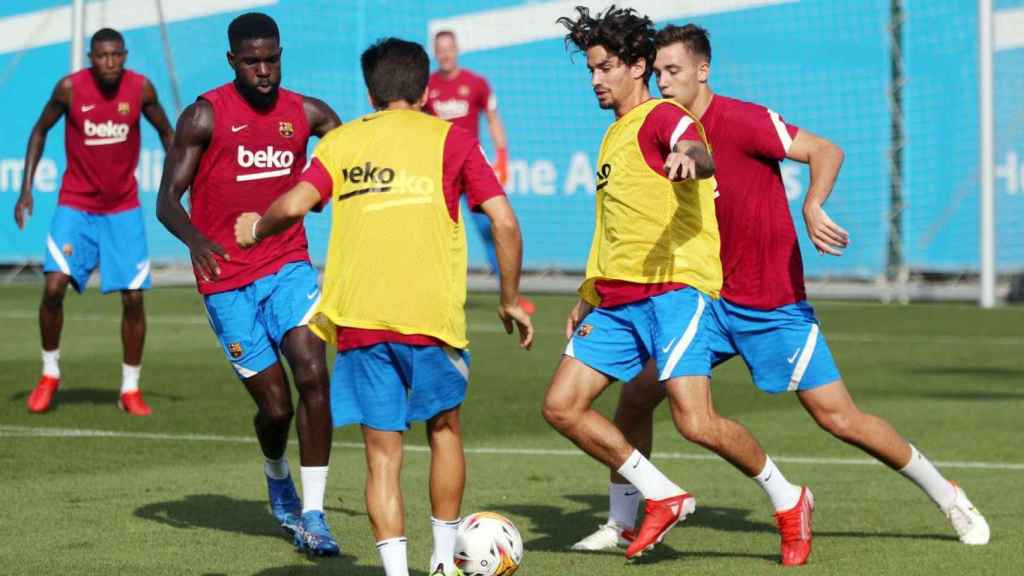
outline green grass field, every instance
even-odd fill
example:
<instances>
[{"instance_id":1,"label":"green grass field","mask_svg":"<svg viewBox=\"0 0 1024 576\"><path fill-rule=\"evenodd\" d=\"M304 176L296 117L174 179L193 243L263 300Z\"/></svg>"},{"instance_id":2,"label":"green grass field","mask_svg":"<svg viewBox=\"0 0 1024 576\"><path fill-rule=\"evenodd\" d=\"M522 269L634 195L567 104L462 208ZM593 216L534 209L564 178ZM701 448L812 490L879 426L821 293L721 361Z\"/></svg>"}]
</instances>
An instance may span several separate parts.
<instances>
[{"instance_id":1,"label":"green grass field","mask_svg":"<svg viewBox=\"0 0 1024 576\"><path fill-rule=\"evenodd\" d=\"M155 415L144 419L123 416L115 407L120 378L119 299L90 293L68 297L62 353L63 385L53 412L30 416L23 403L39 372L39 341L36 317L39 286L0 287L0 488L5 504L0 520L0 574L370 575L382 573L362 501L363 459L357 429L337 430L327 497L328 518L344 550L341 558L312 561L294 552L267 512L260 454L251 432L252 404L217 347L196 294L190 289L159 289L147 294L149 330L141 385ZM818 307L825 334L860 407L887 418L965 488L992 525L992 544L974 549L959 544L942 516L912 484L818 430L792 396L767 397L753 389L744 366L736 360L716 371L714 390L719 411L748 425L792 481L810 484L816 495L814 554L802 574L1012 574L1024 570L1024 453L1021 448L1024 395L1024 308L983 311L968 305L881 306L872 304L822 303ZM563 346L561 331L570 297L538 297L538 338L533 352L522 352L498 329L492 294L471 296L472 387L463 415L470 470L463 512L492 509L510 516L523 533L526 551L522 575L777 574L777 538L767 501L756 485L677 436L663 406L658 416L655 459L671 477L698 496L697 513L640 562L628 564L620 554L571 554L566 547L604 520L607 473L543 423L538 405ZM430 546L423 428L409 432L404 481L412 574L425 576ZM614 386L599 403L602 410L611 411L617 391ZM297 446L288 451L297 468Z\"/></svg>"}]
</instances>

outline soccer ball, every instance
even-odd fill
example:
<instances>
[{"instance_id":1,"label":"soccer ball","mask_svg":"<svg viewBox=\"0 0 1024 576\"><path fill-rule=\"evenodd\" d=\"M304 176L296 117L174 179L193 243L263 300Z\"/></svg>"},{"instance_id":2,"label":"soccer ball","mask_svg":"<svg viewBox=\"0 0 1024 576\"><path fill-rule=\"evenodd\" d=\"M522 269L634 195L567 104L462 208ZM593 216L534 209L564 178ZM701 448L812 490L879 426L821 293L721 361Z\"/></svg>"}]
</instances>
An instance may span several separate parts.
<instances>
[{"instance_id":1,"label":"soccer ball","mask_svg":"<svg viewBox=\"0 0 1024 576\"><path fill-rule=\"evenodd\" d=\"M515 573L522 561L523 553L523 544L519 531L509 519L495 512L479 512L466 516L459 526L456 538L455 561L466 576L510 576Z\"/></svg>"}]
</instances>

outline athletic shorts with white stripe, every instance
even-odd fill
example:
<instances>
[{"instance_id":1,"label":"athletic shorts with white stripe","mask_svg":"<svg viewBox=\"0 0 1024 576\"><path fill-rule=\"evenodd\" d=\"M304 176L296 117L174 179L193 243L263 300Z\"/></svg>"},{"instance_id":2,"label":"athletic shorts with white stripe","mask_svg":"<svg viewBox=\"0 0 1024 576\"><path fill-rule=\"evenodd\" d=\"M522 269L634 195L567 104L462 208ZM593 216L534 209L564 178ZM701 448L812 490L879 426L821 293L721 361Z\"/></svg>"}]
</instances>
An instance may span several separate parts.
<instances>
[{"instance_id":1,"label":"athletic shorts with white stripe","mask_svg":"<svg viewBox=\"0 0 1024 576\"><path fill-rule=\"evenodd\" d=\"M352 424L361 424L377 430L390 431L404 431L415 421L426 421L440 413L455 408L465 401L468 385L470 356L468 351L444 346L421 346L390 342L382 343L338 352L331 382L331 406L333 422L336 427Z\"/></svg>"},{"instance_id":2,"label":"athletic shorts with white stripe","mask_svg":"<svg viewBox=\"0 0 1024 576\"><path fill-rule=\"evenodd\" d=\"M768 394L816 388L840 380L839 371L824 338L812 307L804 301L770 310L760 310L734 305L722 299L709 303L706 332L712 365L716 366L738 355L742 356L757 387Z\"/></svg>"},{"instance_id":3,"label":"athletic shorts with white stripe","mask_svg":"<svg viewBox=\"0 0 1024 576\"><path fill-rule=\"evenodd\" d=\"M613 379L628 382L638 374L649 359L653 358L657 366L660 382L682 376L708 376L711 372L710 355L706 333L707 309L711 298L693 288L687 287L635 302L611 308L596 308L580 322L564 353Z\"/></svg>"},{"instance_id":4,"label":"athletic shorts with white stripe","mask_svg":"<svg viewBox=\"0 0 1024 576\"><path fill-rule=\"evenodd\" d=\"M151 287L150 268L143 215L140 208L109 214L95 214L64 206L58 205L54 213L47 241L44 272L60 272L70 277L72 285L80 294L85 288L87 281L97 267L100 271L100 288L103 293L122 290L145 290Z\"/></svg>"},{"instance_id":5,"label":"athletic shorts with white stripe","mask_svg":"<svg viewBox=\"0 0 1024 576\"><path fill-rule=\"evenodd\" d=\"M317 271L308 261L287 263L278 270L237 289L205 295L203 299L210 324L238 377L243 380L256 375L279 361L278 351L285 336L292 329L307 324L319 302L320 292L317 282Z\"/></svg>"}]
</instances>

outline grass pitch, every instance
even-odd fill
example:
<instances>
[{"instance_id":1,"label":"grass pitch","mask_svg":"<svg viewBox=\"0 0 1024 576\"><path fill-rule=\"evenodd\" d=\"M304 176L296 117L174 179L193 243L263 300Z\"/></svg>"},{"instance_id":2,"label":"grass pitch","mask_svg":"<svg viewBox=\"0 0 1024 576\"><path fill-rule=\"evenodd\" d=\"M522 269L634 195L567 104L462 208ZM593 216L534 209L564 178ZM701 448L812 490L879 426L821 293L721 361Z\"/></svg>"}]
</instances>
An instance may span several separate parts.
<instances>
[{"instance_id":1,"label":"grass pitch","mask_svg":"<svg viewBox=\"0 0 1024 576\"><path fill-rule=\"evenodd\" d=\"M336 430L326 502L328 518L344 550L340 558L314 561L294 552L267 512L261 457L250 427L253 405L217 347L196 294L191 289L159 289L146 294L149 328L141 387L155 414L143 419L124 416L115 407L120 379L119 299L90 293L68 296L62 352L63 384L54 410L44 415L28 415L23 402L40 369L36 312L40 286L0 287L0 490L7 504L0 518L0 574L370 575L382 573L362 501L363 460L357 429ZM940 513L912 484L818 430L791 394L768 398L753 387L739 359L715 371L714 391L719 411L749 426L792 481L810 484L816 496L814 553L801 574L1012 574L1024 570L1022 413L1024 397L1024 309L985 311L966 305L883 306L872 304L822 303L816 306L833 353L860 407L887 418L964 488L992 525L992 544L976 548L959 545ZM574 554L566 548L605 519L607 472L548 428L538 413L542 395L563 346L562 325L573 300L567 297L537 297L538 338L533 352L522 352L499 329L492 295L473 294L469 310L473 358L470 396L463 413L470 472L463 512L492 509L510 516L523 533L526 551L522 575L777 574L777 537L766 498L752 482L677 436L664 406L658 414L654 459L675 480L697 496L697 512L642 561L628 564L620 554ZM404 481L412 574L425 576L430 547L423 429L418 426L408 433ZM600 400L599 407L610 414L617 392L616 384ZM296 445L289 449L293 468L299 463Z\"/></svg>"}]
</instances>

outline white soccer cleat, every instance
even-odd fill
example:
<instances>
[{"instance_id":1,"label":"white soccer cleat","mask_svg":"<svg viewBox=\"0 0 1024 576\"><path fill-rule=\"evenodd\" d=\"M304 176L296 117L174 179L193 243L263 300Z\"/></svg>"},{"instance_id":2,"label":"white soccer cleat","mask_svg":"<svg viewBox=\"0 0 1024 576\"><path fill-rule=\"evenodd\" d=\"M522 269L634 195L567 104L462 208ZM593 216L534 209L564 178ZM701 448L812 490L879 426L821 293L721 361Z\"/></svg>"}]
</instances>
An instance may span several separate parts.
<instances>
[{"instance_id":1,"label":"white soccer cleat","mask_svg":"<svg viewBox=\"0 0 1024 576\"><path fill-rule=\"evenodd\" d=\"M577 542L571 546L571 550L584 551L617 550L620 548L626 548L632 539L630 531L624 529L616 523L610 521L607 523L600 525L596 531Z\"/></svg>"},{"instance_id":2,"label":"white soccer cleat","mask_svg":"<svg viewBox=\"0 0 1024 576\"><path fill-rule=\"evenodd\" d=\"M984 545L988 543L990 538L990 529L986 520L968 498L963 490L955 482L951 482L956 494L953 504L948 509L944 511L947 518L957 533L961 542L970 545Z\"/></svg>"}]
</instances>

